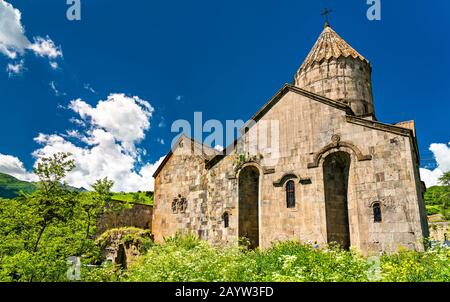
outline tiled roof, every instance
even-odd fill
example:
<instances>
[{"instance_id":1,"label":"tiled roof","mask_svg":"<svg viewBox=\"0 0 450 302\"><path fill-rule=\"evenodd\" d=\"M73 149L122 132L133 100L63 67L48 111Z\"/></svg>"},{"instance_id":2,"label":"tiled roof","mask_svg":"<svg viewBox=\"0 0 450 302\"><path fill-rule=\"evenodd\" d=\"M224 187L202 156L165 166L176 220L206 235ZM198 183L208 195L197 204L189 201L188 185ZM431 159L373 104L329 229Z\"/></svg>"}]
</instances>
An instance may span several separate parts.
<instances>
[{"instance_id":1,"label":"tiled roof","mask_svg":"<svg viewBox=\"0 0 450 302\"><path fill-rule=\"evenodd\" d=\"M330 26L326 25L323 31L307 57L300 68L298 72L305 70L316 62L320 62L331 58L348 57L352 57L355 59L359 59L368 63L370 62L360 54L353 48L333 30Z\"/></svg>"}]
</instances>

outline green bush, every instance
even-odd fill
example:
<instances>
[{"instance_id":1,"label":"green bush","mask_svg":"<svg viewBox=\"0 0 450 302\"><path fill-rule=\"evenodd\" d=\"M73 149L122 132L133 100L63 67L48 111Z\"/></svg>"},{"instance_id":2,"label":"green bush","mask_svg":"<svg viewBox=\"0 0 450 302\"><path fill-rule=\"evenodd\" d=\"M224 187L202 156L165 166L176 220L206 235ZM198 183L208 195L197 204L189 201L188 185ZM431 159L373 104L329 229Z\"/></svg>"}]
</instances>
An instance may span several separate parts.
<instances>
[{"instance_id":1,"label":"green bush","mask_svg":"<svg viewBox=\"0 0 450 302\"><path fill-rule=\"evenodd\" d=\"M429 216L438 214L442 211L441 210L440 206L436 205L429 205L431 206L426 206L426 209L427 213Z\"/></svg>"},{"instance_id":2,"label":"green bush","mask_svg":"<svg viewBox=\"0 0 450 302\"><path fill-rule=\"evenodd\" d=\"M401 251L396 254L383 256L381 260L381 266L382 280L390 282L428 282L432 281L437 282L450 282L450 249L436 249L425 252L424 253L412 251Z\"/></svg>"},{"instance_id":3,"label":"green bush","mask_svg":"<svg viewBox=\"0 0 450 302\"><path fill-rule=\"evenodd\" d=\"M255 265L255 261L249 257L245 257L246 253L237 248L227 247L222 249L218 249L211 246L206 242L197 239L190 236L169 239L164 245L155 245L148 250L147 254L134 264L124 274L121 281L147 281L158 282L162 281L175 282L187 281L194 282L209 282L233 280L234 281L244 281L251 277L255 273L253 269Z\"/></svg>"},{"instance_id":4,"label":"green bush","mask_svg":"<svg viewBox=\"0 0 450 302\"><path fill-rule=\"evenodd\" d=\"M149 247L153 245L153 236L151 231L137 228L133 227L122 227L108 230L99 236L96 240L96 244L102 249L104 249L114 241L118 240L122 243L129 244L133 244L143 250L141 251L146 251Z\"/></svg>"},{"instance_id":5,"label":"green bush","mask_svg":"<svg viewBox=\"0 0 450 302\"><path fill-rule=\"evenodd\" d=\"M82 266L81 270L82 282L115 282L119 281L120 276L121 272L119 266L113 265L109 262L105 262L105 263L98 267L89 267L85 265Z\"/></svg>"},{"instance_id":6,"label":"green bush","mask_svg":"<svg viewBox=\"0 0 450 302\"><path fill-rule=\"evenodd\" d=\"M197 239L192 235L169 238L164 244L151 246L146 255L128 269L120 274L119 280L131 282L268 282L361 282L374 281L401 282L450 281L450 249L441 249L425 252L403 251L393 255L384 255L380 257L376 257L379 267L373 266L369 258L363 257L352 251L345 251L332 247L321 249L316 249L310 246L296 242L288 242L278 243L266 250L259 250L251 251L238 247L213 247L208 243ZM375 270L380 274L368 274Z\"/></svg>"}]
</instances>

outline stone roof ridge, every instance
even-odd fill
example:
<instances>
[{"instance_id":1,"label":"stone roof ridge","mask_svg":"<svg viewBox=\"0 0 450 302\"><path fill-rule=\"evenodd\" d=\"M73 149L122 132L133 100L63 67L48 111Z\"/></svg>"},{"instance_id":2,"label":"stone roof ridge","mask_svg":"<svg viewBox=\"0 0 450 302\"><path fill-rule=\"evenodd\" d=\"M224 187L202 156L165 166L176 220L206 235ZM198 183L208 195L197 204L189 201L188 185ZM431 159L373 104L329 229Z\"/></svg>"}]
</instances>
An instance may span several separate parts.
<instances>
[{"instance_id":1,"label":"stone roof ridge","mask_svg":"<svg viewBox=\"0 0 450 302\"><path fill-rule=\"evenodd\" d=\"M179 136L179 137L176 142L173 146L173 151L178 148L180 142L184 139L190 141L197 150L200 150L203 156L206 160L208 160L217 155L221 153L221 152L204 144L193 138L183 133Z\"/></svg>"},{"instance_id":2,"label":"stone roof ridge","mask_svg":"<svg viewBox=\"0 0 450 302\"><path fill-rule=\"evenodd\" d=\"M183 133L184 134L181 134L177 140L173 145L173 147L165 157L161 164L160 164L156 170L153 175L153 177L156 177L165 165L169 159L173 154L173 153L179 146L181 141L184 139L188 140L193 144L194 148L196 148L200 150L202 155L205 160L205 161L209 161L213 158L222 153L223 152L221 152L206 145L194 139Z\"/></svg>"}]
</instances>

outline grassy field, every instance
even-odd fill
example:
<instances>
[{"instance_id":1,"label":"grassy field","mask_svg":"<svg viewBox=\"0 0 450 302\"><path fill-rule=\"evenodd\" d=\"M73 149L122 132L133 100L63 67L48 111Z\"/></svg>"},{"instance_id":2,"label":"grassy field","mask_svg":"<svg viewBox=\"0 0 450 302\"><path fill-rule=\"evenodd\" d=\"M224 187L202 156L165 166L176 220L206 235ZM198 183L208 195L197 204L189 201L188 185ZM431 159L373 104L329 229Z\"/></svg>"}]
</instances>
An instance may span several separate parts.
<instances>
[{"instance_id":1,"label":"grassy field","mask_svg":"<svg viewBox=\"0 0 450 302\"><path fill-rule=\"evenodd\" d=\"M153 205L153 192L142 192L130 193L126 193L120 192L122 193L113 193L112 198L114 200L130 203L144 204L149 205Z\"/></svg>"}]
</instances>

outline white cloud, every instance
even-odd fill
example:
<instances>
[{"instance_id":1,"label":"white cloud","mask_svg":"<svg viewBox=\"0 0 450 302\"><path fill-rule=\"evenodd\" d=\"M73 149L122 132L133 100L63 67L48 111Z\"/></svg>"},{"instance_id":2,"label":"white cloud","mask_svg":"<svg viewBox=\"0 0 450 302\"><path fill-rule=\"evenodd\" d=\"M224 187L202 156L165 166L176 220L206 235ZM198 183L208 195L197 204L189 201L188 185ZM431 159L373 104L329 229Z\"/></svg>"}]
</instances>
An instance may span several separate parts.
<instances>
[{"instance_id":1,"label":"white cloud","mask_svg":"<svg viewBox=\"0 0 450 302\"><path fill-rule=\"evenodd\" d=\"M112 135L121 145L125 150L133 153L136 151L135 144L140 142L145 136L145 131L150 128L150 119L154 110L149 103L137 97L128 97L123 94L112 94L104 101L100 101L95 108L80 99L71 102L69 108L80 115L81 119L85 122L89 122L95 127L103 129Z\"/></svg>"},{"instance_id":2,"label":"white cloud","mask_svg":"<svg viewBox=\"0 0 450 302\"><path fill-rule=\"evenodd\" d=\"M3 0L0 0L0 53L12 60L24 55L27 50L34 52L38 56L47 58L51 60L50 65L54 70L59 66L54 60L62 58L63 54L60 46L56 46L54 42L47 36L44 38L38 36L33 38L33 42L32 44L25 34L25 29L21 21L21 12L9 3Z\"/></svg>"},{"instance_id":3,"label":"white cloud","mask_svg":"<svg viewBox=\"0 0 450 302\"><path fill-rule=\"evenodd\" d=\"M165 118L163 117L161 117L161 119L158 125L159 128L163 128L166 127Z\"/></svg>"},{"instance_id":4,"label":"white cloud","mask_svg":"<svg viewBox=\"0 0 450 302\"><path fill-rule=\"evenodd\" d=\"M57 62L49 62L49 63L51 67L51 68L55 70L59 68L59 66Z\"/></svg>"},{"instance_id":5,"label":"white cloud","mask_svg":"<svg viewBox=\"0 0 450 302\"><path fill-rule=\"evenodd\" d=\"M25 35L25 30L21 23L21 12L5 1L0 0L0 52L7 56L8 58L13 59L17 58L18 55L22 55L27 47L30 45L30 41L28 39Z\"/></svg>"},{"instance_id":6,"label":"white cloud","mask_svg":"<svg viewBox=\"0 0 450 302\"><path fill-rule=\"evenodd\" d=\"M15 157L8 155L0 154L0 172L3 173L8 174L17 178L18 179L25 181L36 181L36 176L31 173L28 173L25 168L22 162L16 157Z\"/></svg>"},{"instance_id":7,"label":"white cloud","mask_svg":"<svg viewBox=\"0 0 450 302\"><path fill-rule=\"evenodd\" d=\"M8 72L9 76L13 76L18 75L22 73L24 69L24 61L23 59L16 63L8 63L6 70Z\"/></svg>"},{"instance_id":8,"label":"white cloud","mask_svg":"<svg viewBox=\"0 0 450 302\"><path fill-rule=\"evenodd\" d=\"M70 118L70 120L69 121L74 124L81 127L85 127L86 126L85 122L79 119L75 118Z\"/></svg>"},{"instance_id":9,"label":"white cloud","mask_svg":"<svg viewBox=\"0 0 450 302\"><path fill-rule=\"evenodd\" d=\"M79 129L71 129L62 134L40 134L34 139L41 147L33 152L37 163L41 157L47 157L59 152L70 152L76 163L76 168L67 175L66 180L71 186L88 189L98 179L107 177L115 182L113 190L129 192L154 190L153 174L164 158L161 158L154 163L141 164L141 156L146 154L146 150L138 147L139 142L145 137L145 133L150 127L150 121L153 109L150 103L137 97L128 97L123 94L112 94L104 101L99 101L95 107L88 104L80 99L71 102L69 108L79 115L79 119L74 117L69 120ZM0 159L0 171L7 173L25 180L36 177L27 172L20 160L12 156L4 155Z\"/></svg>"},{"instance_id":10,"label":"white cloud","mask_svg":"<svg viewBox=\"0 0 450 302\"><path fill-rule=\"evenodd\" d=\"M85 89L89 91L94 94L97 94L97 92L92 88L90 84L86 83L85 85L84 83L84 89Z\"/></svg>"},{"instance_id":11,"label":"white cloud","mask_svg":"<svg viewBox=\"0 0 450 302\"><path fill-rule=\"evenodd\" d=\"M166 144L165 143L164 139L160 138L157 138L157 142L161 144L162 145Z\"/></svg>"},{"instance_id":12,"label":"white cloud","mask_svg":"<svg viewBox=\"0 0 450 302\"><path fill-rule=\"evenodd\" d=\"M145 149L138 149L137 144L145 137L145 133L150 127L150 121L153 109L150 103L137 97L129 97L122 94L111 94L106 100L98 102L95 107L88 104L80 99L71 102L69 108L79 115L80 119L72 117L71 121L80 129L67 130L65 134L39 134L34 140L42 146L32 154L37 159L50 156L58 152L67 152L71 153L76 163L76 169L67 175L66 180L71 186L88 188L98 179L107 177L115 182L113 189L117 191L124 191L128 192L153 190L153 182L152 175L162 159L153 164L145 164L139 167L141 154L146 154Z\"/></svg>"},{"instance_id":13,"label":"white cloud","mask_svg":"<svg viewBox=\"0 0 450 302\"><path fill-rule=\"evenodd\" d=\"M34 39L34 43L28 46L29 49L33 50L36 55L42 57L46 57L50 59L56 59L62 57L63 55L62 51L60 46L55 46L55 43L51 40L49 36L46 36L46 38L39 37L35 37Z\"/></svg>"},{"instance_id":14,"label":"white cloud","mask_svg":"<svg viewBox=\"0 0 450 302\"><path fill-rule=\"evenodd\" d=\"M49 84L50 87L55 96L64 96L67 94L65 93L60 91L57 87L55 82L53 81L52 80Z\"/></svg>"},{"instance_id":15,"label":"white cloud","mask_svg":"<svg viewBox=\"0 0 450 302\"><path fill-rule=\"evenodd\" d=\"M145 188L140 190L142 191L146 190L150 190L153 191L154 189L154 180L153 175L157 169L161 164L166 156L163 156L154 163L143 166L139 173L139 177L135 180L138 181L137 187L140 188ZM134 190L132 191L140 191L139 190ZM144 189L147 188L149 188L149 189Z\"/></svg>"},{"instance_id":16,"label":"white cloud","mask_svg":"<svg viewBox=\"0 0 450 302\"><path fill-rule=\"evenodd\" d=\"M433 170L422 168L420 170L421 178L425 183L428 188L434 186L439 185L439 179L445 172L450 171L450 142L448 145L444 144L432 144L429 149L433 154L435 158L437 163L437 167Z\"/></svg>"}]
</instances>

